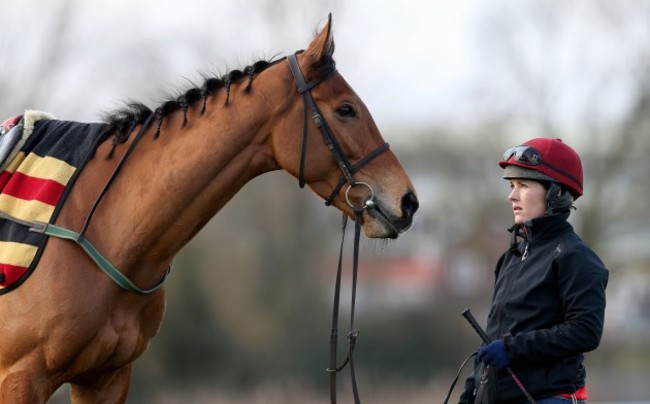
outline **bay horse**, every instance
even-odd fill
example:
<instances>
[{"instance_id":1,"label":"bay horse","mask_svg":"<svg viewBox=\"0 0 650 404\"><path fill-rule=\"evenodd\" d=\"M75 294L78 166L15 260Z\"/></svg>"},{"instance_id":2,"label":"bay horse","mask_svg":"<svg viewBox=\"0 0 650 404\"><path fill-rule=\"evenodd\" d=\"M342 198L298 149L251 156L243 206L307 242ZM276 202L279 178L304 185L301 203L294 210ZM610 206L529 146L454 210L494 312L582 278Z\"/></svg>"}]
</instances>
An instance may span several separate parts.
<instances>
[{"instance_id":1,"label":"bay horse","mask_svg":"<svg viewBox=\"0 0 650 404\"><path fill-rule=\"evenodd\" d=\"M305 50L271 62L261 62L218 78L207 79L201 88L194 88L152 111L140 104L132 104L108 117L105 136L75 181L53 225L83 235L128 281L145 289L157 285L166 275L173 257L251 179L269 171L283 169L351 218L356 207L362 206L361 227L368 238L395 238L410 227L418 202L413 185L397 158L388 148L364 103L335 69L331 17ZM142 294L116 286L79 244L64 237L51 236L32 275L19 288L0 296L0 404L45 403L58 387L69 382L72 403L124 403L128 393L132 363L146 350L161 325L165 308L164 287Z\"/></svg>"}]
</instances>

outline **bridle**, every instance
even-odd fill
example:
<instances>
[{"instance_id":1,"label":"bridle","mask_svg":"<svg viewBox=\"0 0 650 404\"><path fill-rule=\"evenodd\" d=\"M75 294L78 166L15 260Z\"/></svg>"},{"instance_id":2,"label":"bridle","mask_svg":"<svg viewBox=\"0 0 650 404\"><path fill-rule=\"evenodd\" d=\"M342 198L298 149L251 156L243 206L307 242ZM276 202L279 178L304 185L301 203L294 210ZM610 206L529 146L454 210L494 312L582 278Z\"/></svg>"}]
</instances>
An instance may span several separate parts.
<instances>
[{"instance_id":1,"label":"bridle","mask_svg":"<svg viewBox=\"0 0 650 404\"><path fill-rule=\"evenodd\" d=\"M307 83L302 74L295 53L287 57L288 63L303 101L303 125L299 173L298 177L300 188L305 187L304 174L306 155L308 128L308 111L312 112L312 117L334 159L342 172L342 176L325 202L329 207L347 181L348 187L345 192L345 199L349 206L353 209L355 218L355 231L352 279L350 320L350 330L348 334L348 351L341 365L337 365L338 325L343 250L347 220L348 216L343 213L341 242L335 286L330 343L329 367L325 370L330 374L330 398L332 404L336 404L336 374L345 368L349 363L350 367L352 386L355 403L360 403L354 367L353 354L356 344L356 339L359 332L354 327L354 321L358 267L359 244L361 225L361 218L363 210L374 205L374 192L371 186L364 182L356 181L353 176L357 172L364 166L389 148L389 143L384 143L369 154L353 164L348 161L317 106L310 91L324 79L320 79ZM361 205L356 205L350 201L349 194L350 190L357 186L364 186L369 190L370 194Z\"/></svg>"},{"instance_id":2,"label":"bridle","mask_svg":"<svg viewBox=\"0 0 650 404\"><path fill-rule=\"evenodd\" d=\"M298 92L302 97L304 106L303 109L303 125L300 162L298 179L300 188L305 186L304 174L306 155L308 128L308 112L311 111L313 119L322 136L324 141L342 172L342 177L334 188L330 195L325 200L326 205L330 205L343 186L347 182L350 188L362 183L372 191L368 184L358 182L352 177L360 169L389 148L389 143L384 143L367 155L355 163L351 163L345 158L345 154L333 135L327 123L323 117L310 92L315 87L323 80L315 80L309 83L306 82L298 64L296 54L292 54L287 57L288 63L298 88Z\"/></svg>"}]
</instances>

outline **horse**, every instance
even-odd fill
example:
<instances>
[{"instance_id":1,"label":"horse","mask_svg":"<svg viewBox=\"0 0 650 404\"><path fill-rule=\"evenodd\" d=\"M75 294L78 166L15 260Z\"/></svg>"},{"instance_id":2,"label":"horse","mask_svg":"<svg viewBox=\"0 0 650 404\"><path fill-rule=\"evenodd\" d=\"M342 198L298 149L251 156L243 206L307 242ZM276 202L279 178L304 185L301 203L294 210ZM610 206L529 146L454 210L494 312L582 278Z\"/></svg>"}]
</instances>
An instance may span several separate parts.
<instances>
[{"instance_id":1,"label":"horse","mask_svg":"<svg viewBox=\"0 0 650 404\"><path fill-rule=\"evenodd\" d=\"M20 287L0 296L0 404L44 403L62 384L69 384L72 403L125 403L128 394L132 364L144 352L161 327L166 303L164 287L160 287L173 258L248 181L268 171L284 170L349 217L359 214L364 235L370 238L395 238L410 227L419 202L407 173L383 139L366 106L335 68L331 15L306 49L273 61L261 61L218 78L206 78L201 88L193 88L152 110L139 103L128 104L107 117L103 136L71 188L54 222L43 226L74 234L70 238L52 231L33 273ZM134 286L132 290L99 270L97 260L81 243L86 241L113 268L120 269L117 277Z\"/></svg>"}]
</instances>

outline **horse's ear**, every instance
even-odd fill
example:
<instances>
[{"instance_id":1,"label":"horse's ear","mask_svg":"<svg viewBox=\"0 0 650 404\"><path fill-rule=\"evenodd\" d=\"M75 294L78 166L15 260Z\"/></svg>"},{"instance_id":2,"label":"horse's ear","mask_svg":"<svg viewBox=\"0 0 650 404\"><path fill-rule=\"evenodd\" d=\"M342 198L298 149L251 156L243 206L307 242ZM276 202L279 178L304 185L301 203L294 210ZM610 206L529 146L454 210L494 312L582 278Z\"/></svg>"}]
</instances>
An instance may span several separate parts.
<instances>
[{"instance_id":1,"label":"horse's ear","mask_svg":"<svg viewBox=\"0 0 650 404\"><path fill-rule=\"evenodd\" d=\"M330 12L328 16L328 20L326 24L320 32L311 43L305 52L306 61L309 66L321 65L332 59L334 51L334 42L332 32L332 16Z\"/></svg>"}]
</instances>

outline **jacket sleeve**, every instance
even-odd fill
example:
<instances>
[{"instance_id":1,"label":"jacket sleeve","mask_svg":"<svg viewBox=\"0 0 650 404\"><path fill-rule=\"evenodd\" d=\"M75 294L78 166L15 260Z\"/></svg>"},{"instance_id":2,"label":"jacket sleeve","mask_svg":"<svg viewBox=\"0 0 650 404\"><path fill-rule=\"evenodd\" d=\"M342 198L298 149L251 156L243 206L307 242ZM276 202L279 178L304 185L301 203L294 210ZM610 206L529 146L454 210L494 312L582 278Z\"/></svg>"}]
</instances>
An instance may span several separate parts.
<instances>
[{"instance_id":1,"label":"jacket sleeve","mask_svg":"<svg viewBox=\"0 0 650 404\"><path fill-rule=\"evenodd\" d=\"M509 359L513 362L524 360L529 363L541 363L570 355L580 354L596 349L600 342L603 328L606 299L605 290L608 280L608 271L595 253L586 246L582 245L556 258L557 290L564 316L558 324L550 328L520 333L514 336L508 336L504 340Z\"/></svg>"}]
</instances>

